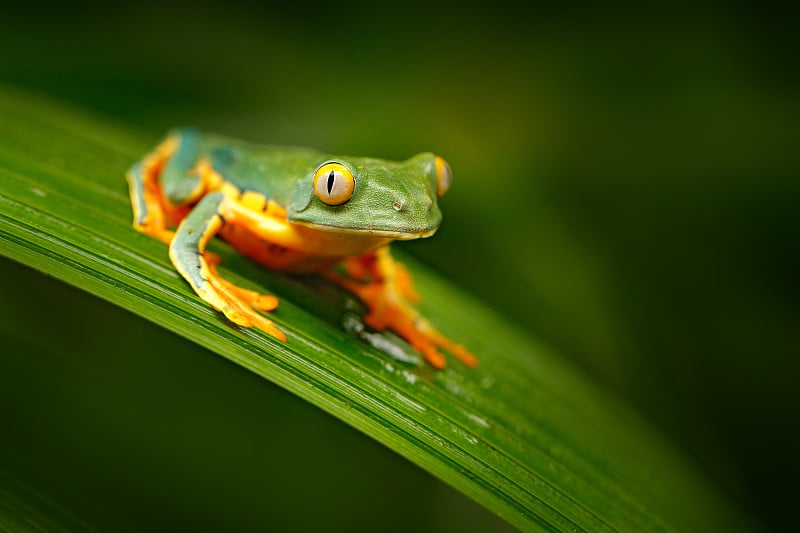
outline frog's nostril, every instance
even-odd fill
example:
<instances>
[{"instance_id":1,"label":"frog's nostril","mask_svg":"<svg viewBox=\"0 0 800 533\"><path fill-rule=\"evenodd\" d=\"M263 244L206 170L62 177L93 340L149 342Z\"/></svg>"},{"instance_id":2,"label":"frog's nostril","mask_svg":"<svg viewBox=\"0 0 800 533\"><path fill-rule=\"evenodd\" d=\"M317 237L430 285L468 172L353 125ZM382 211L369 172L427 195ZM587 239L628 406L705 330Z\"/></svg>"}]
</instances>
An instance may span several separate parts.
<instances>
[{"instance_id":1,"label":"frog's nostril","mask_svg":"<svg viewBox=\"0 0 800 533\"><path fill-rule=\"evenodd\" d=\"M401 202L397 201L395 201L392 206L396 211L400 211L403 209L403 205Z\"/></svg>"}]
</instances>

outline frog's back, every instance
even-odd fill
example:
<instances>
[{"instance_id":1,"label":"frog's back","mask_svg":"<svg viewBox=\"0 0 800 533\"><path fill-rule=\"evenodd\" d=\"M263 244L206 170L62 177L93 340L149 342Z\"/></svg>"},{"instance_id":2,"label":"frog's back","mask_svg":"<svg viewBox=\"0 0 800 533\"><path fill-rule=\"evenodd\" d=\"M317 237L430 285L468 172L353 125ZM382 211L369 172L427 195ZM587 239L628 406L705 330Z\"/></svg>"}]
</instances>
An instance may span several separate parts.
<instances>
[{"instance_id":1,"label":"frog's back","mask_svg":"<svg viewBox=\"0 0 800 533\"><path fill-rule=\"evenodd\" d=\"M315 150L306 148L254 144L220 135L203 133L193 129L183 128L174 131L181 140L181 144L193 145L196 156L196 161L207 160L218 175L241 191L252 191L257 192L285 207L291 199L295 184L304 176L313 171L320 162L324 160L324 154Z\"/></svg>"}]
</instances>

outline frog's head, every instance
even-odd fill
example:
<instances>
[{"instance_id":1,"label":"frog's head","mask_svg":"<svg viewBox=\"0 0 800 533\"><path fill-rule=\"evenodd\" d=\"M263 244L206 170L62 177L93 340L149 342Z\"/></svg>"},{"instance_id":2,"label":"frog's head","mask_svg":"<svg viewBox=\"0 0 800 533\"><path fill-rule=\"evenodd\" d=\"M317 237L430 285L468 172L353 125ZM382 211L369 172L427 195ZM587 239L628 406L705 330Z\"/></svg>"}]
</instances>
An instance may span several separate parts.
<instances>
[{"instance_id":1,"label":"frog's head","mask_svg":"<svg viewBox=\"0 0 800 533\"><path fill-rule=\"evenodd\" d=\"M430 153L422 153L402 162L396 162L365 158L333 157L321 160L297 182L287 213L290 221L324 230L380 235L396 239L410 239L431 236L440 225L442 216L436 199L445 193L451 182L451 170L442 158Z\"/></svg>"}]
</instances>

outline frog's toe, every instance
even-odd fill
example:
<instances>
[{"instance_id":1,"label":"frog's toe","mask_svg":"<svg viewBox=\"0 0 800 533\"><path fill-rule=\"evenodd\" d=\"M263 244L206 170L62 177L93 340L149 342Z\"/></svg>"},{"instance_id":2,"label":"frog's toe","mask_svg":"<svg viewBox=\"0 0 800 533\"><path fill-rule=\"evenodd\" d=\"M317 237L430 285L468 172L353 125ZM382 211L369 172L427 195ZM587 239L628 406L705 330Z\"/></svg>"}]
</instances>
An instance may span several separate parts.
<instances>
[{"instance_id":1,"label":"frog's toe","mask_svg":"<svg viewBox=\"0 0 800 533\"><path fill-rule=\"evenodd\" d=\"M435 348L431 346L425 347L420 349L426 361L430 364L435 368L440 370L446 368L446 361L443 355Z\"/></svg>"},{"instance_id":2,"label":"frog's toe","mask_svg":"<svg viewBox=\"0 0 800 533\"><path fill-rule=\"evenodd\" d=\"M252 292L253 296L250 302L253 308L265 312L271 311L277 308L279 301L277 297L258 293L251 291L246 292Z\"/></svg>"},{"instance_id":3,"label":"frog's toe","mask_svg":"<svg viewBox=\"0 0 800 533\"><path fill-rule=\"evenodd\" d=\"M287 337L281 330L276 327L272 321L262 315L251 309L243 308L245 309L223 310L223 312L228 319L238 325L245 327L254 327L262 331L283 342L287 342Z\"/></svg>"},{"instance_id":4,"label":"frog's toe","mask_svg":"<svg viewBox=\"0 0 800 533\"><path fill-rule=\"evenodd\" d=\"M462 345L455 343L435 329L428 321L423 318L419 318L415 323L415 329L418 335L425 339L423 348L421 350L429 362L434 366L438 368L444 368L444 360L436 348L444 349L468 366L475 367L478 365L478 359L472 354ZM441 365L437 364L441 358Z\"/></svg>"},{"instance_id":5,"label":"frog's toe","mask_svg":"<svg viewBox=\"0 0 800 533\"><path fill-rule=\"evenodd\" d=\"M451 350L454 356L455 356L468 366L473 367L473 368L478 366L478 361L477 357L470 352L464 347L461 345L455 345Z\"/></svg>"},{"instance_id":6,"label":"frog's toe","mask_svg":"<svg viewBox=\"0 0 800 533\"><path fill-rule=\"evenodd\" d=\"M272 321L252 310L245 311L246 312L251 322L252 326L262 331L283 342L287 342L287 337L281 330L276 327Z\"/></svg>"},{"instance_id":7,"label":"frog's toe","mask_svg":"<svg viewBox=\"0 0 800 533\"><path fill-rule=\"evenodd\" d=\"M462 345L454 342L434 328L426 319L418 319L416 326L417 330L434 344L438 347L443 348L468 366L473 367L478 366L478 359Z\"/></svg>"}]
</instances>

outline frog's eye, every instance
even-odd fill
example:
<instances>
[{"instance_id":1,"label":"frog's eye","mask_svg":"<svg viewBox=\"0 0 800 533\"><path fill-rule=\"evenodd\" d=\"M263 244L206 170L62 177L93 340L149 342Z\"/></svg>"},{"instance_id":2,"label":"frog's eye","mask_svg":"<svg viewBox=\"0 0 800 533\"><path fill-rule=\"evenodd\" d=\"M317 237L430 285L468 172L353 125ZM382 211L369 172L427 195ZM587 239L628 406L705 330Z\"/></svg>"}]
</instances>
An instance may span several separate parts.
<instances>
[{"instance_id":1,"label":"frog's eye","mask_svg":"<svg viewBox=\"0 0 800 533\"><path fill-rule=\"evenodd\" d=\"M452 181L452 172L447 162L439 156L435 156L435 161L437 180L437 193L439 197L443 196L446 193L450 186Z\"/></svg>"},{"instance_id":2,"label":"frog's eye","mask_svg":"<svg viewBox=\"0 0 800 533\"><path fill-rule=\"evenodd\" d=\"M341 205L348 201L353 195L355 184L354 178L350 170L340 163L331 162L323 165L316 171L313 183L315 195L324 203L330 205Z\"/></svg>"}]
</instances>

